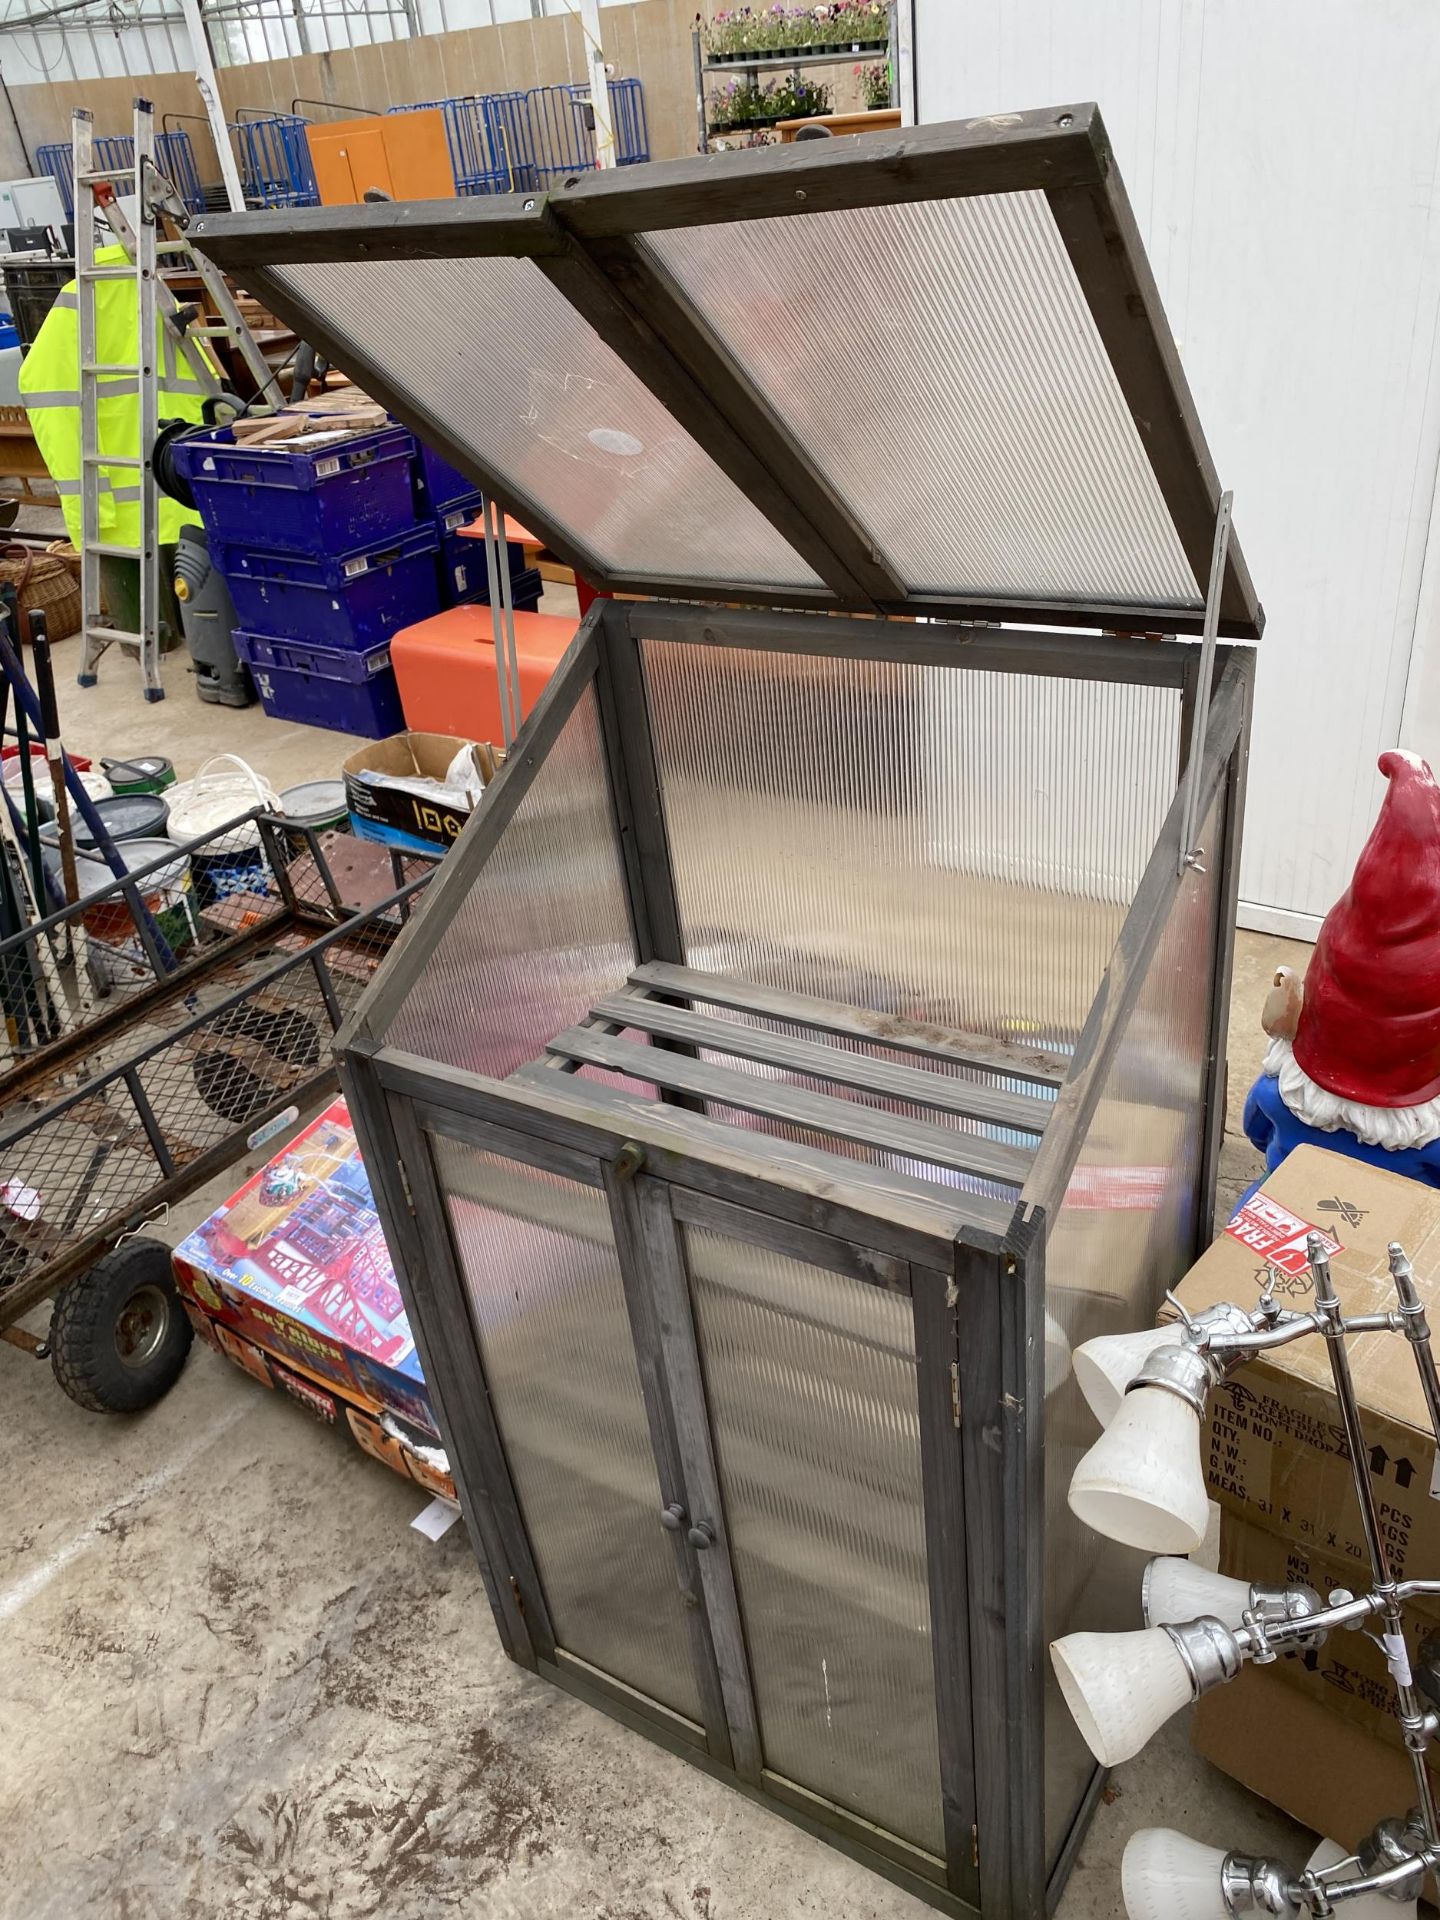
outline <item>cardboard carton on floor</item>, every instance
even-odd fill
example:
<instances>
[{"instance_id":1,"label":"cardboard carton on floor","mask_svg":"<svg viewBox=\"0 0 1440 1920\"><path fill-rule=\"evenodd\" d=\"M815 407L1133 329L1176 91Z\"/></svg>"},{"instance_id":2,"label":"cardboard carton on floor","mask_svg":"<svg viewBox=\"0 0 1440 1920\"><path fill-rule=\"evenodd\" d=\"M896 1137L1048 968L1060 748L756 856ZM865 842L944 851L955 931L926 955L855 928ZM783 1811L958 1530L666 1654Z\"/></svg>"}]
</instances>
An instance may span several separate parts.
<instances>
[{"instance_id":1,"label":"cardboard carton on floor","mask_svg":"<svg viewBox=\"0 0 1440 1920\"><path fill-rule=\"evenodd\" d=\"M458 838L474 809L452 802L441 805L404 784L417 779L443 780L457 755L469 744L476 756L477 771L486 785L496 772L496 757L492 749L447 735L411 731L366 744L345 759L341 767L353 832L358 837L424 853L447 849Z\"/></svg>"},{"instance_id":2,"label":"cardboard carton on floor","mask_svg":"<svg viewBox=\"0 0 1440 1920\"><path fill-rule=\"evenodd\" d=\"M1398 1239L1407 1249L1433 1327L1440 1331L1440 1192L1346 1156L1304 1146L1293 1152L1192 1268L1176 1295L1192 1314L1224 1300L1252 1309L1266 1283L1283 1306L1307 1310L1314 1291L1305 1260L1305 1232L1316 1227L1330 1238L1332 1278L1347 1315L1389 1311L1397 1304L1387 1262L1387 1243ZM1209 1490L1227 1512L1349 1568L1348 1587L1370 1585L1359 1511L1323 1339L1314 1335L1254 1359L1212 1392L1208 1443ZM1440 1502L1431 1494L1436 1452L1411 1351L1402 1336L1377 1332L1350 1340L1349 1353L1366 1435L1367 1466L1395 1572L1440 1577Z\"/></svg>"},{"instance_id":3,"label":"cardboard carton on floor","mask_svg":"<svg viewBox=\"0 0 1440 1920\"><path fill-rule=\"evenodd\" d=\"M1202 1697L1195 1710L1191 1743L1201 1756L1317 1833L1351 1848L1383 1818L1404 1813L1416 1802L1412 1765L1402 1750L1363 1731L1279 1676L1276 1667L1246 1667L1235 1680ZM1230 1843L1223 1833L1196 1835L1222 1848ZM1440 1774L1432 1763L1431 1777L1440 1793Z\"/></svg>"},{"instance_id":4,"label":"cardboard carton on floor","mask_svg":"<svg viewBox=\"0 0 1440 1920\"><path fill-rule=\"evenodd\" d=\"M1320 1649L1285 1655L1266 1669L1331 1713L1397 1748L1402 1745L1394 1687L1372 1623L1369 1630L1333 1631ZM1359 1589L1371 1584L1362 1571L1345 1561L1246 1522L1227 1512L1221 1516L1219 1571L1244 1580L1269 1585L1307 1584L1326 1597L1337 1588ZM1423 1638L1440 1633L1440 1596L1412 1603L1406 1609L1407 1638L1413 1658Z\"/></svg>"}]
</instances>

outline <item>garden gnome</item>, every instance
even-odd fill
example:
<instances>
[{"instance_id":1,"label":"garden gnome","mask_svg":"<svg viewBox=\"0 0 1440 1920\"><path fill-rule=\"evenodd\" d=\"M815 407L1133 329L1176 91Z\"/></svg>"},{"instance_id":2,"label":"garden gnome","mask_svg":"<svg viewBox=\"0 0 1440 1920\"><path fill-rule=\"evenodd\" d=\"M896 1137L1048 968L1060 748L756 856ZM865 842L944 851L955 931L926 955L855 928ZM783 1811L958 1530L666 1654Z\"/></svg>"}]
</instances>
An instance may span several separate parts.
<instances>
[{"instance_id":1,"label":"garden gnome","mask_svg":"<svg viewBox=\"0 0 1440 1920\"><path fill-rule=\"evenodd\" d=\"M1429 765L1412 753L1396 750L1383 753L1377 765L1389 784L1375 825L1357 863L1349 888L1326 917L1303 982L1288 968L1279 969L1261 1015L1271 1039L1261 1074L1246 1097L1243 1129L1274 1170L1295 1147L1307 1141L1440 1187L1440 793Z\"/></svg>"}]
</instances>

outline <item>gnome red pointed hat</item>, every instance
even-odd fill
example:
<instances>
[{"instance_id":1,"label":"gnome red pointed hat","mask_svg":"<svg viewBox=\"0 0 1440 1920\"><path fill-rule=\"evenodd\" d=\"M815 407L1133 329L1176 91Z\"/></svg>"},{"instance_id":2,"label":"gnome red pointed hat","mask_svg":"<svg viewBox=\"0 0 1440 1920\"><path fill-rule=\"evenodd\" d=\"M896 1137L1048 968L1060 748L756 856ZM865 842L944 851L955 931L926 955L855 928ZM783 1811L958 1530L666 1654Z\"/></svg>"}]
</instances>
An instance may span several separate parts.
<instances>
[{"instance_id":1,"label":"gnome red pointed hat","mask_svg":"<svg viewBox=\"0 0 1440 1920\"><path fill-rule=\"evenodd\" d=\"M1317 1085L1351 1102L1390 1108L1416 1105L1440 1096L1440 793L1429 765L1412 753L1396 750L1383 753L1377 765L1389 782L1378 819L1359 858L1349 888L1326 916L1305 978L1303 1002L1292 1048L1296 1062Z\"/></svg>"}]
</instances>

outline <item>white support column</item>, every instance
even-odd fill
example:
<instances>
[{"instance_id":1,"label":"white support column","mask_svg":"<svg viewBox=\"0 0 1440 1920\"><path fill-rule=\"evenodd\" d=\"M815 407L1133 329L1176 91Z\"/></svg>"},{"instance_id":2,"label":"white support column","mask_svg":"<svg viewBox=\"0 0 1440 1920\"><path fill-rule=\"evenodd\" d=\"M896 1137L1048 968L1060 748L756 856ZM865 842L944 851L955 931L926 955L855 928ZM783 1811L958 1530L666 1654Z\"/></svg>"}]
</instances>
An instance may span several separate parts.
<instances>
[{"instance_id":1,"label":"white support column","mask_svg":"<svg viewBox=\"0 0 1440 1920\"><path fill-rule=\"evenodd\" d=\"M243 189L218 91L216 76L199 0L181 0L197 85L204 105L218 157L230 209L243 212L245 205Z\"/></svg>"},{"instance_id":2,"label":"white support column","mask_svg":"<svg viewBox=\"0 0 1440 1920\"><path fill-rule=\"evenodd\" d=\"M594 132L597 163L600 168L610 168L616 165L616 146L608 93L608 83L601 35L598 0L579 0L579 15L585 42L586 69L594 120Z\"/></svg>"}]
</instances>

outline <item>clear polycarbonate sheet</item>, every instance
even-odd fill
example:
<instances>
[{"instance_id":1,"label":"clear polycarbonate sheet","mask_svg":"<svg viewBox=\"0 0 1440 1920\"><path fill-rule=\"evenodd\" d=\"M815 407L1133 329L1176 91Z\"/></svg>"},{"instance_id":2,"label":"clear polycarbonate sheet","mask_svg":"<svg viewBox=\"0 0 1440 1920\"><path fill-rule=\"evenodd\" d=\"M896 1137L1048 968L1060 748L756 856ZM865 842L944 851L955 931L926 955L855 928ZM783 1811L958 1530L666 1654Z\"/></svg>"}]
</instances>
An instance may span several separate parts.
<instances>
[{"instance_id":1,"label":"clear polycarbonate sheet","mask_svg":"<svg viewBox=\"0 0 1440 1920\"><path fill-rule=\"evenodd\" d=\"M435 1135L435 1161L478 1340L487 1389L559 1646L694 1721L701 1715L672 1551L657 1521L661 1502L607 1204L602 1191Z\"/></svg>"},{"instance_id":2,"label":"clear polycarbonate sheet","mask_svg":"<svg viewBox=\"0 0 1440 1920\"><path fill-rule=\"evenodd\" d=\"M434 258L292 265L268 270L356 351L355 375L363 380L367 366L381 369L390 387L422 409L438 410L449 435L474 450L478 462L507 478L610 572L623 576L819 587L818 578L744 494L527 258Z\"/></svg>"},{"instance_id":3,"label":"clear polycarbonate sheet","mask_svg":"<svg viewBox=\"0 0 1440 1920\"><path fill-rule=\"evenodd\" d=\"M687 965L854 1005L1063 1051L1077 1039L1175 787L1180 700L1174 689L647 640L643 655Z\"/></svg>"},{"instance_id":4,"label":"clear polycarbonate sheet","mask_svg":"<svg viewBox=\"0 0 1440 1920\"><path fill-rule=\"evenodd\" d=\"M1209 1015L1221 881L1220 838L1223 788L1198 836L1207 853L1203 871L1187 868L1046 1243L1046 1643L1071 1631L1107 1631L1140 1626L1139 1595L1144 1556L1103 1539L1074 1518L1066 1499L1071 1475L1100 1431L1075 1382L1069 1356L1084 1340L1152 1325L1165 1290L1180 1281L1194 1256L1209 1048ZM1049 1859L1054 1862L1094 1766L1047 1666L1046 1819Z\"/></svg>"},{"instance_id":5,"label":"clear polycarbonate sheet","mask_svg":"<svg viewBox=\"0 0 1440 1920\"><path fill-rule=\"evenodd\" d=\"M923 1518L914 1333L910 1299L709 1230L691 1227L685 1230L695 1314L738 1598L752 1672L764 1763L771 1770L936 1855L944 1855Z\"/></svg>"},{"instance_id":6,"label":"clear polycarbonate sheet","mask_svg":"<svg viewBox=\"0 0 1440 1920\"><path fill-rule=\"evenodd\" d=\"M592 999L622 983L635 961L624 875L615 832L594 690L587 686L474 884L458 901L429 961L383 1037L387 1044L431 1060L499 1078L542 1054L548 1038L586 1013Z\"/></svg>"},{"instance_id":7,"label":"clear polycarbonate sheet","mask_svg":"<svg viewBox=\"0 0 1440 1920\"><path fill-rule=\"evenodd\" d=\"M911 591L1194 609L1203 599L1043 192L1016 192L665 230L642 241L708 320Z\"/></svg>"}]
</instances>

